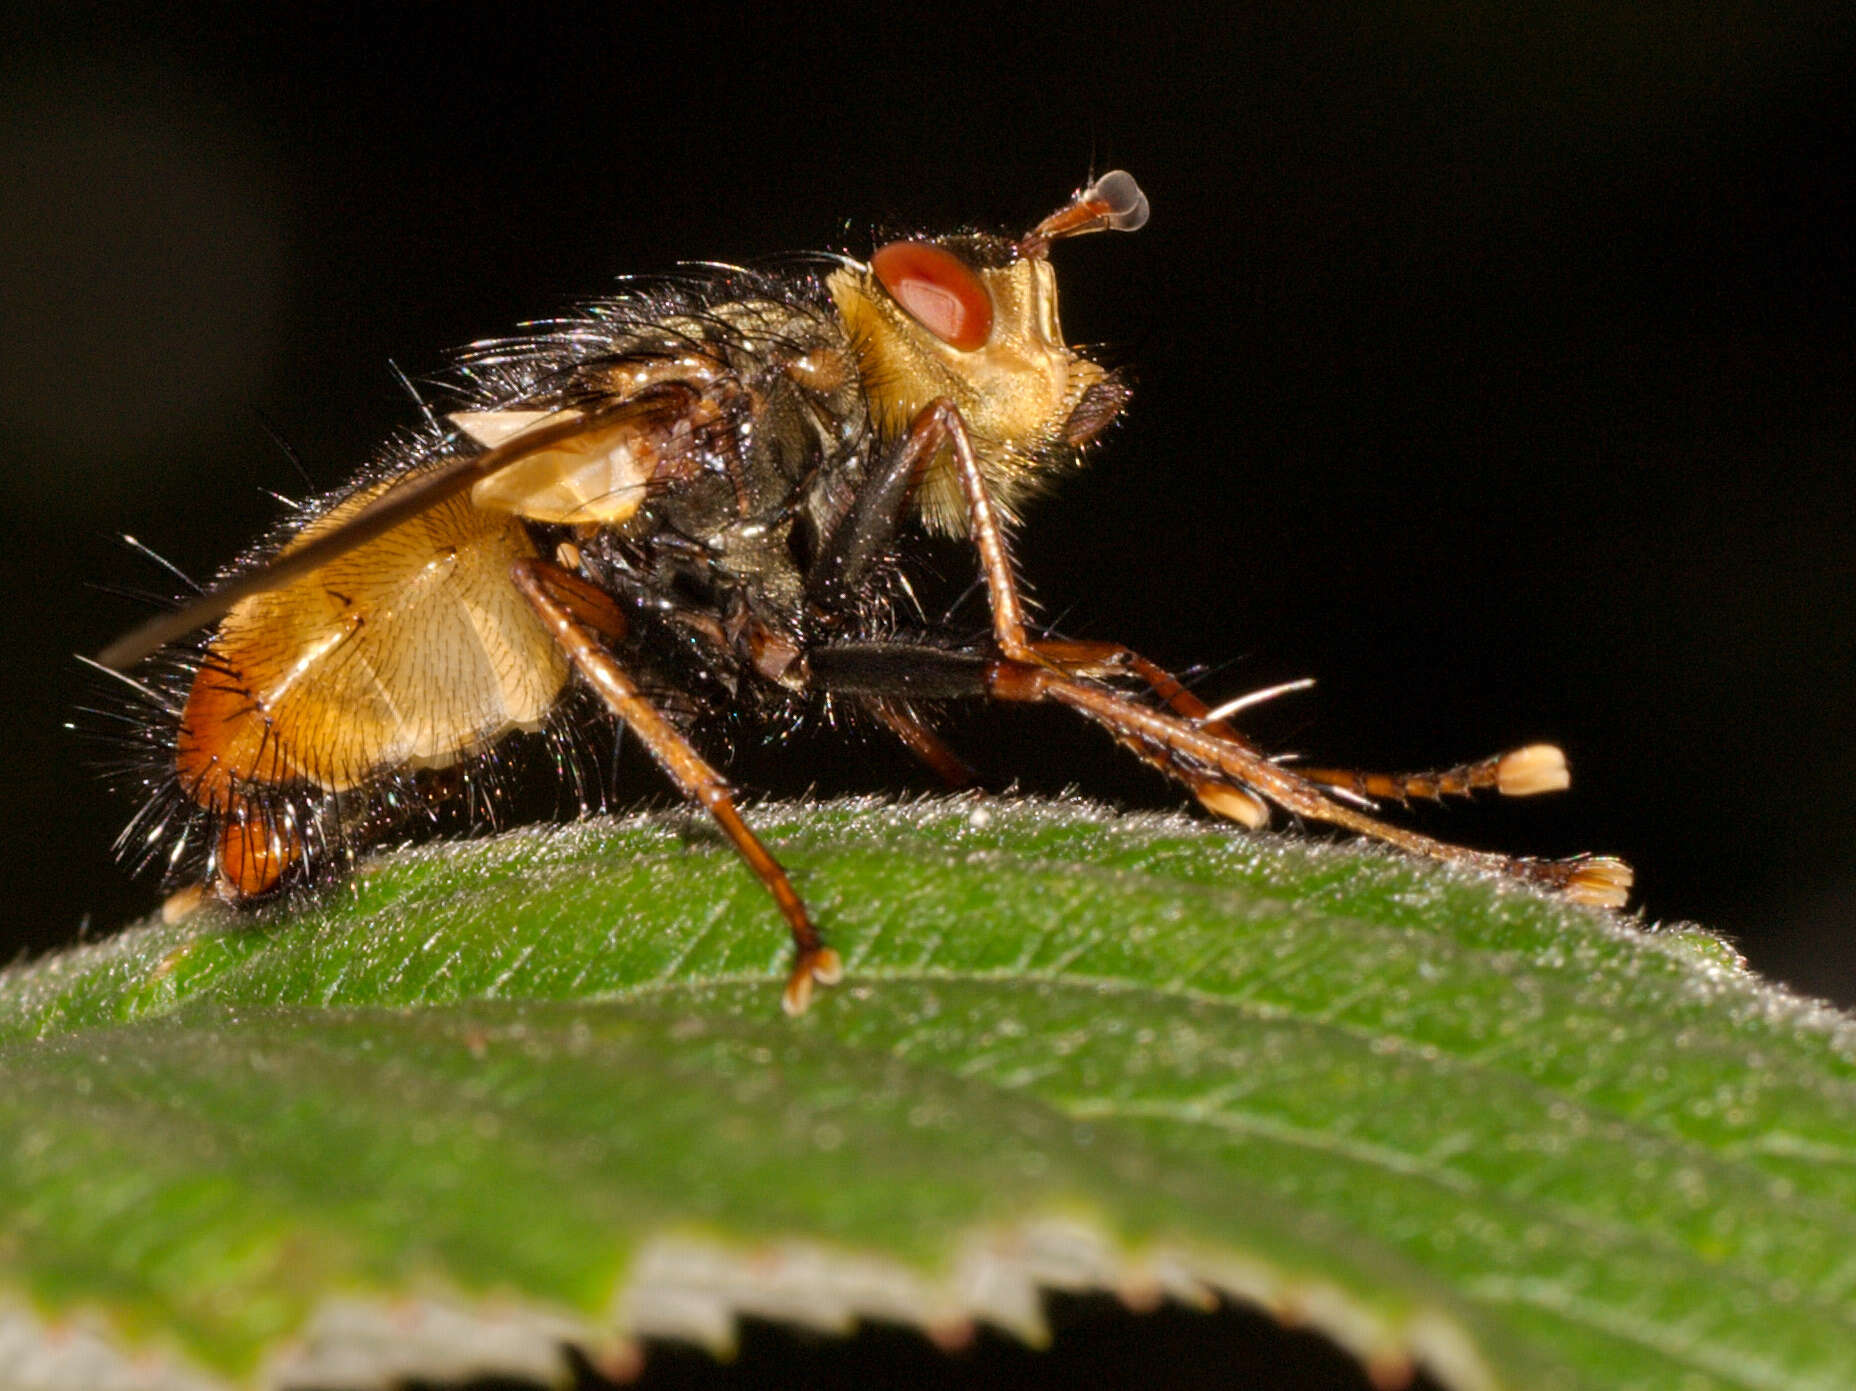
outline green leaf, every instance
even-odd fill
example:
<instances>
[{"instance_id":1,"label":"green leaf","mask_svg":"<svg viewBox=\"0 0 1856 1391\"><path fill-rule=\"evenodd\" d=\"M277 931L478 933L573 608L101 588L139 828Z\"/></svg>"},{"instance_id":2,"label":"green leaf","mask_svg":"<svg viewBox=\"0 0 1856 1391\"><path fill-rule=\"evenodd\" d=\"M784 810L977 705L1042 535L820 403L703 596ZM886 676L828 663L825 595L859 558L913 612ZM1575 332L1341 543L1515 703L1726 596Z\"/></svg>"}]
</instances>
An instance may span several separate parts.
<instances>
[{"instance_id":1,"label":"green leaf","mask_svg":"<svg viewBox=\"0 0 1856 1391\"><path fill-rule=\"evenodd\" d=\"M787 947L771 904L726 848L687 815L587 824L386 856L320 903L253 918L207 909L176 925L150 924L0 976L0 1364L29 1386L378 1385L396 1376L554 1375L564 1341L622 1368L640 1336L688 1337L725 1351L742 1312L838 1331L865 1317L901 1321L956 1342L979 1320L1038 1340L1042 1289L1110 1288L1135 1303L1227 1293L1320 1328L1393 1382L1414 1362L1453 1388L1836 1388L1856 1387L1856 1027L1746 975L1729 948L1698 930L1668 933L1394 854L1067 805L942 803L762 808L754 817L845 956L848 978L797 1021L779 1014Z\"/></svg>"}]
</instances>

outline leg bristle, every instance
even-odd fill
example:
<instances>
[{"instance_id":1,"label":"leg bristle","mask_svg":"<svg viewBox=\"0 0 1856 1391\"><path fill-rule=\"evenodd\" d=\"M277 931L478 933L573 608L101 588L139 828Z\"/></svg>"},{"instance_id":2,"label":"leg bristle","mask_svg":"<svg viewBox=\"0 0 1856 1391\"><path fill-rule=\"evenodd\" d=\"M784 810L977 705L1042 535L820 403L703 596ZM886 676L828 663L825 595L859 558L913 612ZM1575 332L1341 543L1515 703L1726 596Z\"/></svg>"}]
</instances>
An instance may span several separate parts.
<instances>
[{"instance_id":1,"label":"leg bristle","mask_svg":"<svg viewBox=\"0 0 1856 1391\"><path fill-rule=\"evenodd\" d=\"M1496 787L1502 795L1519 797L1561 791L1570 787L1570 775L1564 754L1556 745L1536 744L1509 752L1498 760L1496 771Z\"/></svg>"}]
</instances>

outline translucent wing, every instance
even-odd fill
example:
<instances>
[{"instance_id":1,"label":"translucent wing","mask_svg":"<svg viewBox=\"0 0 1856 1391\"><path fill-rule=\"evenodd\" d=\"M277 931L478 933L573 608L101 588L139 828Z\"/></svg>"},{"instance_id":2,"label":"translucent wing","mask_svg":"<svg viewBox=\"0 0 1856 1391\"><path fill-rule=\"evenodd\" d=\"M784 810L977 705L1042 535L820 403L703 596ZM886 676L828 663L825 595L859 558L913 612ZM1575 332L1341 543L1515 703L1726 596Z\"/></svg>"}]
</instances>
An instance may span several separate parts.
<instances>
[{"instance_id":1,"label":"translucent wing","mask_svg":"<svg viewBox=\"0 0 1856 1391\"><path fill-rule=\"evenodd\" d=\"M665 423L687 409L696 392L685 384L666 381L618 400L561 410L556 419L532 426L502 444L408 478L403 484L389 489L343 524L172 611L149 619L102 650L94 659L100 666L124 672L165 645L217 620L243 599L278 587L307 574L539 452L571 440L590 430L635 423L641 427Z\"/></svg>"}]
</instances>

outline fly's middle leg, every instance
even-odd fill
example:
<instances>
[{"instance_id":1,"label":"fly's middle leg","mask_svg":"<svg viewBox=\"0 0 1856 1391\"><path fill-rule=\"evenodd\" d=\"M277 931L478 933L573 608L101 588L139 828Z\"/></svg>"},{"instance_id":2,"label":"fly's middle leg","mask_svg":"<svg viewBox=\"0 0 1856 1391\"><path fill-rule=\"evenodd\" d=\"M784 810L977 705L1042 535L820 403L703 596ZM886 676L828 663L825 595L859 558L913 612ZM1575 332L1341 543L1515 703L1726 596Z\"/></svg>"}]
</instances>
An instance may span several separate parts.
<instances>
[{"instance_id":1,"label":"fly's middle leg","mask_svg":"<svg viewBox=\"0 0 1856 1391\"><path fill-rule=\"evenodd\" d=\"M816 984L832 985L842 977L839 954L825 944L784 870L740 816L726 781L647 699L596 635L619 638L626 628L623 612L599 589L547 562L525 559L513 566L514 581L576 667L608 706L636 735L685 797L704 806L775 900L791 931L796 957L781 1000L789 1015L804 1012Z\"/></svg>"}]
</instances>

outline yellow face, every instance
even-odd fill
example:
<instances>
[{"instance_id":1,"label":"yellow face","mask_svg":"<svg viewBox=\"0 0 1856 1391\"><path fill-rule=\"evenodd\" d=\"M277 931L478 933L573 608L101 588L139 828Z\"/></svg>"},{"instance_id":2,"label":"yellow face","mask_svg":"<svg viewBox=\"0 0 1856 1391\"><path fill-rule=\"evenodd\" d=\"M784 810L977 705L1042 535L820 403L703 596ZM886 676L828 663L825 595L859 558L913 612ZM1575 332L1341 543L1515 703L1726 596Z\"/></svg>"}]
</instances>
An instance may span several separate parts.
<instances>
[{"instance_id":1,"label":"yellow face","mask_svg":"<svg viewBox=\"0 0 1856 1391\"><path fill-rule=\"evenodd\" d=\"M886 433L900 432L931 401L946 397L960 409L974 440L979 462L996 500L1009 514L1052 468L1075 456L1065 429L1087 392L1105 378L1104 369L1067 348L1062 341L1054 269L1043 256L1017 256L996 267L977 267L947 243L899 242L879 249L869 265L838 270L827 286L854 346L875 424ZM933 529L957 535L965 529L965 509L951 468L943 458L925 476L918 496L924 519Z\"/></svg>"}]
</instances>

